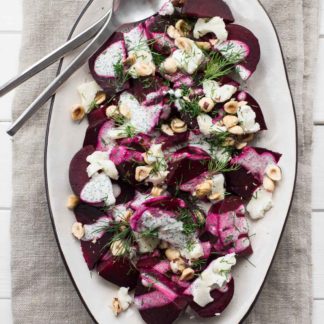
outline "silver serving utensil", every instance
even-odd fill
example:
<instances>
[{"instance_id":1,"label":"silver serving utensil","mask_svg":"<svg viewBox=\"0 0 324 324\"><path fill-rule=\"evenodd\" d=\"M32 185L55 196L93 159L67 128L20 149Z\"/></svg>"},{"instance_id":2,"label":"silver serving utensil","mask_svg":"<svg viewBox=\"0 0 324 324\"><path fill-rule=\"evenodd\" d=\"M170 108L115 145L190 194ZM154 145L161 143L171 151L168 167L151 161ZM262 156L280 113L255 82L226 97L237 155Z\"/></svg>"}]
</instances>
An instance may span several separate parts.
<instances>
[{"instance_id":1,"label":"silver serving utensil","mask_svg":"<svg viewBox=\"0 0 324 324\"><path fill-rule=\"evenodd\" d=\"M64 44L53 51L24 71L1 86L0 87L0 98L23 83L61 58L71 51L79 47L91 39L100 31L104 24L110 16L110 10L104 17L99 20L94 24L81 33Z\"/></svg>"},{"instance_id":2,"label":"silver serving utensil","mask_svg":"<svg viewBox=\"0 0 324 324\"><path fill-rule=\"evenodd\" d=\"M92 41L68 66L34 101L13 124L6 133L12 136L19 130L30 117L54 95L59 87L77 70L88 60L90 56L94 54L116 30L126 24L134 23L148 18L158 12L166 0L113 0L112 15L107 20L102 29Z\"/></svg>"}]
</instances>

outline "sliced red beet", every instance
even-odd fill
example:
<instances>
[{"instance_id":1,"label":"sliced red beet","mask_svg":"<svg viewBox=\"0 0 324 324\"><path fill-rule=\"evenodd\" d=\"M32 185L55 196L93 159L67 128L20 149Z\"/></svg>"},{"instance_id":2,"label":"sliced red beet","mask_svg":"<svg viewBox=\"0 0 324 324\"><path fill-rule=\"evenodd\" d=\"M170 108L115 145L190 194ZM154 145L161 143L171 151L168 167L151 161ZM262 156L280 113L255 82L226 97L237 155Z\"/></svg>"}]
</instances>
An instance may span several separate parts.
<instances>
[{"instance_id":1,"label":"sliced red beet","mask_svg":"<svg viewBox=\"0 0 324 324\"><path fill-rule=\"evenodd\" d=\"M261 183L262 183L266 168L270 164L277 164L281 156L279 153L273 152L269 150L247 146L243 149L241 153L233 158L230 162L233 165L237 164L243 167L257 179Z\"/></svg>"},{"instance_id":2,"label":"sliced red beet","mask_svg":"<svg viewBox=\"0 0 324 324\"><path fill-rule=\"evenodd\" d=\"M101 258L97 266L97 271L100 276L118 286L123 287L128 287L131 289L135 288L138 278L139 274L135 267L133 266L127 258L117 258L112 256L110 252L108 252Z\"/></svg>"},{"instance_id":3,"label":"sliced red beet","mask_svg":"<svg viewBox=\"0 0 324 324\"><path fill-rule=\"evenodd\" d=\"M228 40L215 47L226 57L227 56L233 55L233 51L235 53L241 54L242 60L236 65L236 69L238 73L243 80L247 80L254 73L259 62L261 54L259 42L255 35L248 29L240 25L235 24L231 24L226 27L228 34Z\"/></svg>"},{"instance_id":4,"label":"sliced red beet","mask_svg":"<svg viewBox=\"0 0 324 324\"><path fill-rule=\"evenodd\" d=\"M181 294L179 287L171 280L160 274L155 272L150 272L148 273L141 273L138 283L135 290L135 304L139 311L144 321L148 324L172 324L182 313L188 305L188 298Z\"/></svg>"},{"instance_id":5,"label":"sliced red beet","mask_svg":"<svg viewBox=\"0 0 324 324\"><path fill-rule=\"evenodd\" d=\"M161 134L157 139L156 137L156 143L158 144L163 143L162 147L164 150L171 147L185 142L188 141L189 136L189 132L187 131L188 132L178 133L174 134L173 136L169 136L165 134Z\"/></svg>"},{"instance_id":6,"label":"sliced red beet","mask_svg":"<svg viewBox=\"0 0 324 324\"><path fill-rule=\"evenodd\" d=\"M240 168L233 171L227 172L223 175L225 176L226 190L227 191L236 195L243 198L245 201L249 201L252 197L254 192L262 183L244 168Z\"/></svg>"},{"instance_id":7,"label":"sliced red beet","mask_svg":"<svg viewBox=\"0 0 324 324\"><path fill-rule=\"evenodd\" d=\"M246 101L247 103L252 109L255 112L256 116L255 120L260 126L260 130L267 130L267 126L265 120L260 106L256 100L248 93L244 91L240 91L235 94L237 100L240 101Z\"/></svg>"},{"instance_id":8,"label":"sliced red beet","mask_svg":"<svg viewBox=\"0 0 324 324\"><path fill-rule=\"evenodd\" d=\"M95 125L99 123L101 123L107 120L106 111L106 107L103 107L92 110L87 116L88 120L90 126Z\"/></svg>"},{"instance_id":9,"label":"sliced red beet","mask_svg":"<svg viewBox=\"0 0 324 324\"><path fill-rule=\"evenodd\" d=\"M116 64L120 66L121 63L125 60L127 55L123 33L116 32L90 59L89 62L90 71L93 77L96 81L107 93L112 95L120 91L129 87L129 83L120 84L119 76L116 74L116 70L115 68Z\"/></svg>"},{"instance_id":10,"label":"sliced red beet","mask_svg":"<svg viewBox=\"0 0 324 324\"><path fill-rule=\"evenodd\" d=\"M96 150L103 151L111 152L111 151L115 145L115 141L108 136L108 132L115 127L115 124L113 120L107 120L106 118L106 122L102 123L100 128L97 134L96 146Z\"/></svg>"},{"instance_id":11,"label":"sliced red beet","mask_svg":"<svg viewBox=\"0 0 324 324\"><path fill-rule=\"evenodd\" d=\"M119 180L116 182L113 183L117 183L120 188L121 193L120 194L117 198L116 196L116 205L121 204L125 204L129 202L133 199L134 199L135 193L135 189L134 187L129 185L129 183L124 182L120 180Z\"/></svg>"},{"instance_id":12,"label":"sliced red beet","mask_svg":"<svg viewBox=\"0 0 324 324\"><path fill-rule=\"evenodd\" d=\"M196 177L202 173L208 170L208 161L210 160L210 156L206 152L201 149L197 147L193 147L187 146L186 148L179 150L173 154L170 159L169 168L170 172L168 176L167 181L168 185L180 185Z\"/></svg>"},{"instance_id":13,"label":"sliced red beet","mask_svg":"<svg viewBox=\"0 0 324 324\"><path fill-rule=\"evenodd\" d=\"M82 190L85 185L89 180L89 178L87 172L87 168L89 164L85 159L95 151L94 147L90 145L83 148L77 153L76 154L71 161L69 169L69 178L71 187L74 193L79 197Z\"/></svg>"},{"instance_id":14,"label":"sliced red beet","mask_svg":"<svg viewBox=\"0 0 324 324\"><path fill-rule=\"evenodd\" d=\"M86 131L85 138L83 144L83 146L86 146L91 145L96 147L98 145L97 144L99 133L102 127L106 122L107 124L107 117L105 116L101 116L102 114L102 110L97 110L98 112L98 116L96 116L96 120L95 121L93 120L91 124L90 123Z\"/></svg>"},{"instance_id":15,"label":"sliced red beet","mask_svg":"<svg viewBox=\"0 0 324 324\"><path fill-rule=\"evenodd\" d=\"M189 17L204 18L211 18L217 16L223 18L226 23L230 23L234 22L234 18L230 9L228 5L222 0L198 0L200 1L194 0L187 0L184 4L182 11L183 14Z\"/></svg>"},{"instance_id":16,"label":"sliced red beet","mask_svg":"<svg viewBox=\"0 0 324 324\"><path fill-rule=\"evenodd\" d=\"M227 285L225 290L224 291L222 290L214 289L210 294L214 301L208 304L204 307L199 306L199 305L192 301L189 306L201 317L206 318L217 316L217 314L221 314L225 309L231 301L234 294L234 282L233 277L230 282Z\"/></svg>"},{"instance_id":17,"label":"sliced red beet","mask_svg":"<svg viewBox=\"0 0 324 324\"><path fill-rule=\"evenodd\" d=\"M99 218L106 215L105 214L104 212L97 208L84 203L81 203L74 209L74 213L77 221L83 224L91 224L95 222Z\"/></svg>"},{"instance_id":18,"label":"sliced red beet","mask_svg":"<svg viewBox=\"0 0 324 324\"><path fill-rule=\"evenodd\" d=\"M149 135L143 134L138 134L131 138L126 138L118 140L118 145L129 147L134 149L138 151L146 151L150 148L152 139Z\"/></svg>"},{"instance_id":19,"label":"sliced red beet","mask_svg":"<svg viewBox=\"0 0 324 324\"><path fill-rule=\"evenodd\" d=\"M82 241L81 239L81 246L83 255L86 262L90 270L93 270L100 259L107 251L108 249L107 243L109 242L111 235L109 234L104 234L104 236L103 236L94 242L90 241Z\"/></svg>"},{"instance_id":20,"label":"sliced red beet","mask_svg":"<svg viewBox=\"0 0 324 324\"><path fill-rule=\"evenodd\" d=\"M248 224L245 215L245 208L241 199L236 196L227 196L225 199L212 206L208 214L206 221L206 230L208 231L218 239L213 246L216 251L222 253L222 252L229 253L235 253L238 255L247 255L252 253L251 245L248 234Z\"/></svg>"}]
</instances>

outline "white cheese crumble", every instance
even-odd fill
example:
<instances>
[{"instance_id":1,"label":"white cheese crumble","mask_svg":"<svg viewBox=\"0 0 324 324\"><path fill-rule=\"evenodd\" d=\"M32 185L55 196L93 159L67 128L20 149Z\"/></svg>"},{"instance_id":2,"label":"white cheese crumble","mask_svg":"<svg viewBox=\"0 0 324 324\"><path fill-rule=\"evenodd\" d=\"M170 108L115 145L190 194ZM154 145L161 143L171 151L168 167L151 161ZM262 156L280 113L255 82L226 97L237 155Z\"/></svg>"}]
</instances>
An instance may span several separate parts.
<instances>
[{"instance_id":1,"label":"white cheese crumble","mask_svg":"<svg viewBox=\"0 0 324 324\"><path fill-rule=\"evenodd\" d=\"M182 256L188 260L198 259L204 255L203 249L201 243L197 240L196 240L194 245L191 245L190 248L187 247L181 250L180 251L181 256Z\"/></svg>"},{"instance_id":2,"label":"white cheese crumble","mask_svg":"<svg viewBox=\"0 0 324 324\"><path fill-rule=\"evenodd\" d=\"M232 96L236 93L237 89L235 86L227 84L220 86L218 82L213 80L208 80L203 82L203 89L205 96L214 100L214 101L219 103L224 102L232 98Z\"/></svg>"},{"instance_id":3,"label":"white cheese crumble","mask_svg":"<svg viewBox=\"0 0 324 324\"><path fill-rule=\"evenodd\" d=\"M235 253L225 255L211 262L207 268L201 273L200 277L195 280L192 285L192 291L193 299L199 306L204 307L208 304L214 300L209 293L214 289L220 289L224 288L227 283L232 279L230 273L231 269L236 263Z\"/></svg>"},{"instance_id":4,"label":"white cheese crumble","mask_svg":"<svg viewBox=\"0 0 324 324\"><path fill-rule=\"evenodd\" d=\"M273 206L273 202L272 200L273 194L262 187L258 187L260 188L256 189L251 199L246 208L251 218L256 220L264 217L266 212L272 208Z\"/></svg>"},{"instance_id":5,"label":"white cheese crumble","mask_svg":"<svg viewBox=\"0 0 324 324\"><path fill-rule=\"evenodd\" d=\"M136 239L136 241L138 245L139 253L143 253L141 254L153 252L154 250L158 245L160 240L157 238L153 238L143 237L141 234L134 232L134 235Z\"/></svg>"},{"instance_id":6,"label":"white cheese crumble","mask_svg":"<svg viewBox=\"0 0 324 324\"><path fill-rule=\"evenodd\" d=\"M102 91L102 89L95 81L91 81L91 82L84 83L80 85L77 89L79 94L81 98L81 103L82 105L85 109L87 113L89 112L91 105L92 104L97 93L97 92Z\"/></svg>"},{"instance_id":7,"label":"white cheese crumble","mask_svg":"<svg viewBox=\"0 0 324 324\"><path fill-rule=\"evenodd\" d=\"M182 50L183 49L178 49L173 52L172 56L175 60L178 68L189 74L193 74L200 66L204 61L205 60L205 56L201 49L192 41L189 40L192 48L188 51Z\"/></svg>"},{"instance_id":8,"label":"white cheese crumble","mask_svg":"<svg viewBox=\"0 0 324 324\"><path fill-rule=\"evenodd\" d=\"M107 152L97 151L95 151L95 152L88 156L86 160L90 164L87 168L88 177L91 177L98 172L102 170L105 174L111 178L111 179L118 180L119 176L118 171L113 161L111 161L108 157L108 156Z\"/></svg>"},{"instance_id":9,"label":"white cheese crumble","mask_svg":"<svg viewBox=\"0 0 324 324\"><path fill-rule=\"evenodd\" d=\"M219 42L223 42L227 40L228 36L228 33L226 29L226 26L223 19L219 17L214 17L210 19L208 18L199 18L196 23L194 29L193 34L196 39L200 38L208 33L214 33L216 36Z\"/></svg>"},{"instance_id":10,"label":"white cheese crumble","mask_svg":"<svg viewBox=\"0 0 324 324\"><path fill-rule=\"evenodd\" d=\"M216 194L216 193L221 195L219 197L217 200L223 200L225 195L225 189L224 185L225 183L225 179L223 174L217 174L213 176L211 180L212 180L212 191L211 195Z\"/></svg>"},{"instance_id":11,"label":"white cheese crumble","mask_svg":"<svg viewBox=\"0 0 324 324\"><path fill-rule=\"evenodd\" d=\"M171 1L167 1L161 8L159 12L159 15L163 16L172 15L174 14L175 10L175 9Z\"/></svg>"},{"instance_id":12,"label":"white cheese crumble","mask_svg":"<svg viewBox=\"0 0 324 324\"><path fill-rule=\"evenodd\" d=\"M197 120L200 132L204 135L207 136L214 132L224 132L226 131L226 127L224 126L220 126L216 124L213 124L213 121L211 117L207 114L200 114L197 118Z\"/></svg>"},{"instance_id":13,"label":"white cheese crumble","mask_svg":"<svg viewBox=\"0 0 324 324\"><path fill-rule=\"evenodd\" d=\"M86 224L83 226L85 234L82 238L83 241L94 241L100 238L106 233L106 229L109 225L111 221L111 219L107 217L102 217L97 220L94 224Z\"/></svg>"},{"instance_id":14,"label":"white cheese crumble","mask_svg":"<svg viewBox=\"0 0 324 324\"><path fill-rule=\"evenodd\" d=\"M245 133L255 133L259 131L260 127L259 123L255 122L256 116L255 112L253 110L250 106L246 104L239 107L237 114L239 121L239 122Z\"/></svg>"},{"instance_id":15,"label":"white cheese crumble","mask_svg":"<svg viewBox=\"0 0 324 324\"><path fill-rule=\"evenodd\" d=\"M123 311L126 311L132 303L133 302L133 298L129 295L128 290L129 292L129 288L124 287L120 287L117 294L117 298Z\"/></svg>"}]
</instances>

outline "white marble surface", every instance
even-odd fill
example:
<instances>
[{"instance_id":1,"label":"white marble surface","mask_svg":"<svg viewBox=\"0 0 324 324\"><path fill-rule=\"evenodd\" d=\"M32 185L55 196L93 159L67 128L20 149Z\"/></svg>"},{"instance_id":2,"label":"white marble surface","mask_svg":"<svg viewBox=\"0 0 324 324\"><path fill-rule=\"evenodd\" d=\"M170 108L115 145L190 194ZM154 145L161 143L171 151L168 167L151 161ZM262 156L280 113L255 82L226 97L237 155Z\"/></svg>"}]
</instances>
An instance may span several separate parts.
<instances>
[{"instance_id":1,"label":"white marble surface","mask_svg":"<svg viewBox=\"0 0 324 324\"><path fill-rule=\"evenodd\" d=\"M324 223L324 170L323 166L324 154L324 100L322 96L324 83L324 0L320 0L323 4L321 12L323 17L320 32L319 62L317 72L317 81L315 95L314 132L313 193L313 213L312 217L313 229L313 252L314 304L314 309L313 324L322 324L324 320L324 237L323 233ZM0 99L0 146L1 150L0 159L0 276L0 324L12 324L10 292L10 237L9 230L11 197L11 177L10 173L12 160L11 155L11 141L5 132L11 120L11 111L12 94ZM20 44L20 35L22 26L21 17L21 10L22 0L0 1L0 43L6 45L1 47L0 56L0 82L1 84L16 73L18 65L18 55Z\"/></svg>"}]
</instances>

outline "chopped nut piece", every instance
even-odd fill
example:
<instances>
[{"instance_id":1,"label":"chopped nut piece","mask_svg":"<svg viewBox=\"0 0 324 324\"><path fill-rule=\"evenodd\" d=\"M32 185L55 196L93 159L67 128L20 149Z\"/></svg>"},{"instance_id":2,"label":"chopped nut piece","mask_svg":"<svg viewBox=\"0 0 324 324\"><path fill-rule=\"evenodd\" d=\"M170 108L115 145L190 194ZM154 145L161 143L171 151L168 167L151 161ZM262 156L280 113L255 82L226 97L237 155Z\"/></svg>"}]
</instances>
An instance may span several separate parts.
<instances>
[{"instance_id":1,"label":"chopped nut piece","mask_svg":"<svg viewBox=\"0 0 324 324\"><path fill-rule=\"evenodd\" d=\"M177 72L177 64L176 60L172 57L168 57L162 64L162 68L165 73L169 74L173 74Z\"/></svg>"},{"instance_id":2,"label":"chopped nut piece","mask_svg":"<svg viewBox=\"0 0 324 324\"><path fill-rule=\"evenodd\" d=\"M79 105L74 105L71 110L71 117L73 121L81 121L85 116L85 110L83 106Z\"/></svg>"},{"instance_id":3,"label":"chopped nut piece","mask_svg":"<svg viewBox=\"0 0 324 324\"><path fill-rule=\"evenodd\" d=\"M124 221L128 222L132 215L133 215L133 211L131 210L127 210L123 216Z\"/></svg>"},{"instance_id":4,"label":"chopped nut piece","mask_svg":"<svg viewBox=\"0 0 324 324\"><path fill-rule=\"evenodd\" d=\"M235 135L241 135L245 132L244 131L242 127L237 125L237 126L232 127L228 129L228 132Z\"/></svg>"},{"instance_id":5,"label":"chopped nut piece","mask_svg":"<svg viewBox=\"0 0 324 324\"><path fill-rule=\"evenodd\" d=\"M213 109L215 105L214 101L210 98L205 98L207 97L200 99L198 104L199 104L200 109L205 112L207 113L211 111L213 110L211 109Z\"/></svg>"},{"instance_id":6,"label":"chopped nut piece","mask_svg":"<svg viewBox=\"0 0 324 324\"><path fill-rule=\"evenodd\" d=\"M240 136L240 141L245 142L251 142L254 138L254 134L252 133L250 134L245 134L247 135Z\"/></svg>"},{"instance_id":7,"label":"chopped nut piece","mask_svg":"<svg viewBox=\"0 0 324 324\"><path fill-rule=\"evenodd\" d=\"M161 131L167 135L172 136L174 136L174 133L170 126L166 124L162 124L161 129Z\"/></svg>"},{"instance_id":8,"label":"chopped nut piece","mask_svg":"<svg viewBox=\"0 0 324 324\"><path fill-rule=\"evenodd\" d=\"M121 240L115 240L110 246L110 250L113 256L117 256L124 255L126 251L125 245L123 241Z\"/></svg>"},{"instance_id":9,"label":"chopped nut piece","mask_svg":"<svg viewBox=\"0 0 324 324\"><path fill-rule=\"evenodd\" d=\"M80 201L78 196L74 195L70 195L68 198L67 203L67 208L72 210L78 205L79 201Z\"/></svg>"},{"instance_id":10,"label":"chopped nut piece","mask_svg":"<svg viewBox=\"0 0 324 324\"><path fill-rule=\"evenodd\" d=\"M119 110L120 114L124 116L125 118L130 119L131 117L131 111L129 106L125 103L124 103L120 105L119 106Z\"/></svg>"},{"instance_id":11,"label":"chopped nut piece","mask_svg":"<svg viewBox=\"0 0 324 324\"><path fill-rule=\"evenodd\" d=\"M280 181L282 178L282 173L280 167L274 164L269 164L271 165L268 165L265 171L266 174L271 180L276 181Z\"/></svg>"},{"instance_id":12,"label":"chopped nut piece","mask_svg":"<svg viewBox=\"0 0 324 324\"><path fill-rule=\"evenodd\" d=\"M195 42L197 46L201 49L206 51L210 51L212 47L210 42L203 42L197 41Z\"/></svg>"},{"instance_id":13,"label":"chopped nut piece","mask_svg":"<svg viewBox=\"0 0 324 324\"><path fill-rule=\"evenodd\" d=\"M125 59L124 63L125 65L130 66L134 65L136 62L136 55L133 53L132 53Z\"/></svg>"},{"instance_id":14,"label":"chopped nut piece","mask_svg":"<svg viewBox=\"0 0 324 324\"><path fill-rule=\"evenodd\" d=\"M235 144L235 148L239 150L241 150L245 147L246 147L248 143L246 142L238 142Z\"/></svg>"},{"instance_id":15,"label":"chopped nut piece","mask_svg":"<svg viewBox=\"0 0 324 324\"><path fill-rule=\"evenodd\" d=\"M220 193L215 193L209 196L208 197L209 200L214 201L220 200L222 198L222 194Z\"/></svg>"},{"instance_id":16,"label":"chopped nut piece","mask_svg":"<svg viewBox=\"0 0 324 324\"><path fill-rule=\"evenodd\" d=\"M134 64L134 68L138 76L147 76L154 75L156 69L154 64L147 63L143 62L138 62Z\"/></svg>"},{"instance_id":17,"label":"chopped nut piece","mask_svg":"<svg viewBox=\"0 0 324 324\"><path fill-rule=\"evenodd\" d=\"M181 36L179 31L172 25L170 25L167 29L167 34L170 38L175 39L179 38Z\"/></svg>"},{"instance_id":18,"label":"chopped nut piece","mask_svg":"<svg viewBox=\"0 0 324 324\"><path fill-rule=\"evenodd\" d=\"M180 20L179 19L175 25L175 27L179 32L181 36L187 36L189 32L190 32L192 28L191 27L185 20L181 19Z\"/></svg>"},{"instance_id":19,"label":"chopped nut piece","mask_svg":"<svg viewBox=\"0 0 324 324\"><path fill-rule=\"evenodd\" d=\"M181 272L181 273L185 270L186 266L185 262L182 258L178 258L170 261L170 266L173 273L177 273Z\"/></svg>"},{"instance_id":20,"label":"chopped nut piece","mask_svg":"<svg viewBox=\"0 0 324 324\"><path fill-rule=\"evenodd\" d=\"M177 250L173 248L168 248L167 250L166 248L165 254L168 260L171 261L177 259L181 258L180 257L180 252Z\"/></svg>"},{"instance_id":21,"label":"chopped nut piece","mask_svg":"<svg viewBox=\"0 0 324 324\"><path fill-rule=\"evenodd\" d=\"M155 197L161 196L163 194L164 190L163 188L159 187L153 187L151 191L151 195Z\"/></svg>"},{"instance_id":22,"label":"chopped nut piece","mask_svg":"<svg viewBox=\"0 0 324 324\"><path fill-rule=\"evenodd\" d=\"M180 49L188 53L189 51L190 53L192 49L192 45L194 42L192 40L185 37L179 37L175 39L175 45Z\"/></svg>"},{"instance_id":23,"label":"chopped nut piece","mask_svg":"<svg viewBox=\"0 0 324 324\"><path fill-rule=\"evenodd\" d=\"M163 250L167 249L169 246L168 242L162 240L159 245L159 248Z\"/></svg>"},{"instance_id":24,"label":"chopped nut piece","mask_svg":"<svg viewBox=\"0 0 324 324\"><path fill-rule=\"evenodd\" d=\"M186 126L185 122L178 118L176 118L171 121L171 128L173 132L178 133L182 133L187 131L187 124Z\"/></svg>"},{"instance_id":25,"label":"chopped nut piece","mask_svg":"<svg viewBox=\"0 0 324 324\"><path fill-rule=\"evenodd\" d=\"M105 92L103 91L98 91L96 95L94 100L96 104L96 105L100 105L104 103L107 99L107 96Z\"/></svg>"},{"instance_id":26,"label":"chopped nut piece","mask_svg":"<svg viewBox=\"0 0 324 324\"><path fill-rule=\"evenodd\" d=\"M231 114L236 114L238 110L239 106L239 103L237 101L233 100L232 100L228 102L224 105L224 109L226 113Z\"/></svg>"},{"instance_id":27,"label":"chopped nut piece","mask_svg":"<svg viewBox=\"0 0 324 324\"><path fill-rule=\"evenodd\" d=\"M193 279L195 274L195 271L194 270L190 268L185 268L180 277L180 280L183 281L189 281Z\"/></svg>"},{"instance_id":28,"label":"chopped nut piece","mask_svg":"<svg viewBox=\"0 0 324 324\"><path fill-rule=\"evenodd\" d=\"M139 166L136 168L135 175L135 179L139 182L143 181L144 180L148 177L151 172L153 168L149 166Z\"/></svg>"},{"instance_id":29,"label":"chopped nut piece","mask_svg":"<svg viewBox=\"0 0 324 324\"><path fill-rule=\"evenodd\" d=\"M115 105L111 105L107 107L106 110L106 116L109 118L111 118L117 114L119 114L119 111L117 106Z\"/></svg>"},{"instance_id":30,"label":"chopped nut piece","mask_svg":"<svg viewBox=\"0 0 324 324\"><path fill-rule=\"evenodd\" d=\"M112 304L112 309L115 316L118 316L123 311L119 301L118 298L114 298Z\"/></svg>"},{"instance_id":31,"label":"chopped nut piece","mask_svg":"<svg viewBox=\"0 0 324 324\"><path fill-rule=\"evenodd\" d=\"M212 190L212 182L211 180L207 180L199 184L195 187L195 191L194 193L198 198L202 198L210 194Z\"/></svg>"},{"instance_id":32,"label":"chopped nut piece","mask_svg":"<svg viewBox=\"0 0 324 324\"><path fill-rule=\"evenodd\" d=\"M83 227L82 223L76 222L72 225L72 233L77 239L81 240L85 233L84 227Z\"/></svg>"},{"instance_id":33,"label":"chopped nut piece","mask_svg":"<svg viewBox=\"0 0 324 324\"><path fill-rule=\"evenodd\" d=\"M266 175L263 179L263 185L264 189L265 189L270 192L273 192L275 189L275 182L272 180L267 176Z\"/></svg>"},{"instance_id":34,"label":"chopped nut piece","mask_svg":"<svg viewBox=\"0 0 324 324\"><path fill-rule=\"evenodd\" d=\"M230 146L234 146L235 144L235 139L232 137L227 137L224 142L223 145L226 147Z\"/></svg>"},{"instance_id":35,"label":"chopped nut piece","mask_svg":"<svg viewBox=\"0 0 324 324\"><path fill-rule=\"evenodd\" d=\"M237 117L232 115L228 115L223 118L223 124L227 127L225 128L230 128L237 125L239 121Z\"/></svg>"}]
</instances>

